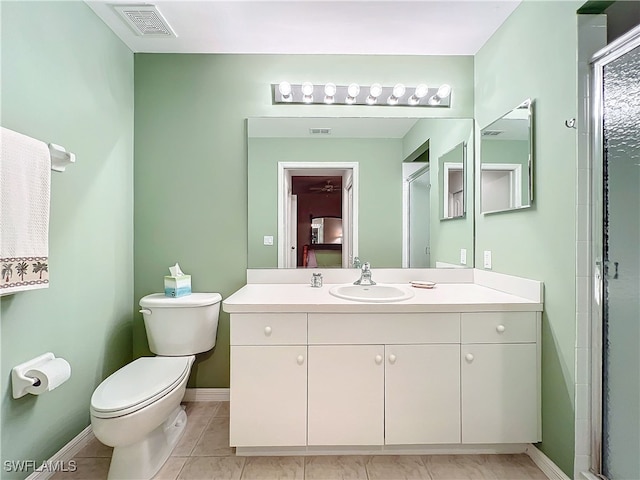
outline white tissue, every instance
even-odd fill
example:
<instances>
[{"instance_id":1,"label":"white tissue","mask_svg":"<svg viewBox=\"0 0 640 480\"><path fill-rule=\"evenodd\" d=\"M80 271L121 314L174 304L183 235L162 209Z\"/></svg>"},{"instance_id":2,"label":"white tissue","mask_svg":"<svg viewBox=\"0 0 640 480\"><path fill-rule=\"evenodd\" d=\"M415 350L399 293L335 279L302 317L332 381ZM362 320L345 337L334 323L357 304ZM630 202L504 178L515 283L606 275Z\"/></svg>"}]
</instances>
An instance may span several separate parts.
<instances>
[{"instance_id":1,"label":"white tissue","mask_svg":"<svg viewBox=\"0 0 640 480\"><path fill-rule=\"evenodd\" d=\"M26 376L32 378L36 379L36 383L32 386L26 388L26 392L36 395L53 390L69 379L71 374L71 369L69 364L64 358L55 358L32 369L26 372Z\"/></svg>"},{"instance_id":2,"label":"white tissue","mask_svg":"<svg viewBox=\"0 0 640 480\"><path fill-rule=\"evenodd\" d=\"M171 276L183 276L184 274L181 270L179 265L177 262L173 267L169 267L170 272Z\"/></svg>"}]
</instances>

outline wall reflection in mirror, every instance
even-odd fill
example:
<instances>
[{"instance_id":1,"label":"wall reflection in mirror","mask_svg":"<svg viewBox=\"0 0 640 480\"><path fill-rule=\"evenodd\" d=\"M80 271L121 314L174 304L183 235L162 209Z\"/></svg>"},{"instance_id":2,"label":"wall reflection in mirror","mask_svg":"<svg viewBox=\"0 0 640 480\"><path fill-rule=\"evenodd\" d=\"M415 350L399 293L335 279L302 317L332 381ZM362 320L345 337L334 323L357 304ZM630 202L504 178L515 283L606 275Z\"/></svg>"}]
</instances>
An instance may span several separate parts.
<instances>
[{"instance_id":1,"label":"wall reflection in mirror","mask_svg":"<svg viewBox=\"0 0 640 480\"><path fill-rule=\"evenodd\" d=\"M530 207L533 199L533 180L532 176L533 168L532 135L533 113L532 102L528 99L500 118L481 130L480 177L480 205L482 213L489 213L513 210Z\"/></svg>"},{"instance_id":2,"label":"wall reflection in mirror","mask_svg":"<svg viewBox=\"0 0 640 480\"><path fill-rule=\"evenodd\" d=\"M272 118L248 118L248 268L352 268L357 261L368 262L375 268L428 267L473 267L472 262L461 264L461 253L473 260L473 167L473 159L464 158L464 146L473 145L473 120L442 118ZM442 216L441 203L444 188L439 182L439 159L451 153L451 182L447 186L453 197L448 217Z\"/></svg>"},{"instance_id":3,"label":"wall reflection in mirror","mask_svg":"<svg viewBox=\"0 0 640 480\"><path fill-rule=\"evenodd\" d=\"M453 147L451 150L440 156L438 160L439 184L441 194L439 198L441 219L451 219L465 216L465 172L466 142L461 142Z\"/></svg>"}]
</instances>

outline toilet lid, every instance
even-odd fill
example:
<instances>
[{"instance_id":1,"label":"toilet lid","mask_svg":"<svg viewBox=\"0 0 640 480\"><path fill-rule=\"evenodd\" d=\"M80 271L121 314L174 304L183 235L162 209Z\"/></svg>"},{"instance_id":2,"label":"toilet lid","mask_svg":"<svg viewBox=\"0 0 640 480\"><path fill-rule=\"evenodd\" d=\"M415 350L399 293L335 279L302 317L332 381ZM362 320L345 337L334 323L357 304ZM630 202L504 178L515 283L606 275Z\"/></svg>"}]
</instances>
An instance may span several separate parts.
<instances>
[{"instance_id":1,"label":"toilet lid","mask_svg":"<svg viewBox=\"0 0 640 480\"><path fill-rule=\"evenodd\" d=\"M97 388L91 397L91 409L94 414L111 417L131 413L153 402L175 388L189 373L193 356L183 357L142 357L123 367L104 380Z\"/></svg>"},{"instance_id":2,"label":"toilet lid","mask_svg":"<svg viewBox=\"0 0 640 480\"><path fill-rule=\"evenodd\" d=\"M139 305L144 308L160 308L164 307L169 308L183 308L207 306L216 304L222 300L222 296L218 293L194 293L181 297L169 297L162 293L156 293L142 297L139 302Z\"/></svg>"}]
</instances>

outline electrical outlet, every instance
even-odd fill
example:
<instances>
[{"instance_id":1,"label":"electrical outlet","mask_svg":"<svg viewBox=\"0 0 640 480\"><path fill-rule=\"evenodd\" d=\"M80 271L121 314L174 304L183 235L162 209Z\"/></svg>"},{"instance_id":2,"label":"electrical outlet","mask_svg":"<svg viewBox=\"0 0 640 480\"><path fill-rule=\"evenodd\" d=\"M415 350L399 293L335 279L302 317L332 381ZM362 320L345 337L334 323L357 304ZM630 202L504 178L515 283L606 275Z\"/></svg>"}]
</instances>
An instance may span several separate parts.
<instances>
[{"instance_id":1,"label":"electrical outlet","mask_svg":"<svg viewBox=\"0 0 640 480\"><path fill-rule=\"evenodd\" d=\"M484 260L483 265L485 269L491 269L492 267L492 258L491 251L484 251Z\"/></svg>"},{"instance_id":2,"label":"electrical outlet","mask_svg":"<svg viewBox=\"0 0 640 480\"><path fill-rule=\"evenodd\" d=\"M463 248L463 249L460 250L460 264L465 265L467 264L467 250Z\"/></svg>"},{"instance_id":3,"label":"electrical outlet","mask_svg":"<svg viewBox=\"0 0 640 480\"><path fill-rule=\"evenodd\" d=\"M263 239L263 244L266 246L272 246L274 241L274 237L272 236L264 236Z\"/></svg>"}]
</instances>

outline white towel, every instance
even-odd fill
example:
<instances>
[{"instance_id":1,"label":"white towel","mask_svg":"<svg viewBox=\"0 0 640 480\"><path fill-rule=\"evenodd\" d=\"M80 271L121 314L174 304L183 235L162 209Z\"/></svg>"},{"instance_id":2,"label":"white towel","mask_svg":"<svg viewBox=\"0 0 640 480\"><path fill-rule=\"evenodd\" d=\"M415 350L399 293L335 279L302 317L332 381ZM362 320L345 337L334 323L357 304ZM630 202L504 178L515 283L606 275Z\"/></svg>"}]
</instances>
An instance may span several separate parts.
<instances>
[{"instance_id":1,"label":"white towel","mask_svg":"<svg viewBox=\"0 0 640 480\"><path fill-rule=\"evenodd\" d=\"M47 287L49 282L48 261L48 236L50 203L51 159L48 147L45 143L5 128L1 128L0 133L0 270L2 275L0 279L0 295Z\"/></svg>"}]
</instances>

